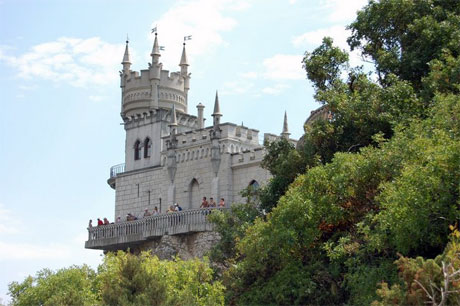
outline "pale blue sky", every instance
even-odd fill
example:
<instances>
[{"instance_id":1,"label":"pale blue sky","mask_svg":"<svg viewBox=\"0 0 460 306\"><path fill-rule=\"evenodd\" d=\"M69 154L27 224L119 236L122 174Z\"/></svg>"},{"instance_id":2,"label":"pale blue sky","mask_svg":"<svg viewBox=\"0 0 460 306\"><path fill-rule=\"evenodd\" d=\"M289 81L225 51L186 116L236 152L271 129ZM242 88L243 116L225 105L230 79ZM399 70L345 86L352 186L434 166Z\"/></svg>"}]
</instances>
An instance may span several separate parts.
<instances>
[{"instance_id":1,"label":"pale blue sky","mask_svg":"<svg viewBox=\"0 0 460 306\"><path fill-rule=\"evenodd\" d=\"M157 24L160 45L165 46L161 59L166 69L177 71L184 34L193 36L187 47L192 76L189 97L189 113L196 114L196 105L200 102L206 106L205 115L209 124L215 90L219 91L223 121L238 123L269 133L279 134L282 129L283 113L287 111L291 136L298 139L303 133L303 123L311 111L319 106L312 98L313 91L300 62L305 51L314 49L325 35L332 36L338 45L344 48L347 34L344 26L353 20L355 11L365 4L364 0L318 0L312 1L222 0L154 1L84 0L50 1L0 0L0 104L2 117L0 128L0 297L6 301L7 283L20 280L46 266L54 269L75 264L88 263L95 267L100 261L101 252L84 249L87 220L103 216L113 220L114 206L114 192L106 183L111 166L124 161L124 131L120 123L120 94L118 73L127 32L129 36L134 71L147 68L153 37L149 30ZM358 57L354 55L351 63L357 63Z\"/></svg>"}]
</instances>

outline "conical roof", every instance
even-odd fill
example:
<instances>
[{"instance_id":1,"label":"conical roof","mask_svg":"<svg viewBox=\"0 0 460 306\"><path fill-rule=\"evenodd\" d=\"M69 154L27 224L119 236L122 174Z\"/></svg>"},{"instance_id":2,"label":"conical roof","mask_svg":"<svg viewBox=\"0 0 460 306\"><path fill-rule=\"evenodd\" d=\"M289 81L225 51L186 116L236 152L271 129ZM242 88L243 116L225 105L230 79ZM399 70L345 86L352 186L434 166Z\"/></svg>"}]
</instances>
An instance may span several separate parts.
<instances>
[{"instance_id":1,"label":"conical roof","mask_svg":"<svg viewBox=\"0 0 460 306\"><path fill-rule=\"evenodd\" d=\"M130 60L128 44L129 42L130 41L126 40L125 52L124 53L122 64L131 63Z\"/></svg>"},{"instance_id":2,"label":"conical roof","mask_svg":"<svg viewBox=\"0 0 460 306\"><path fill-rule=\"evenodd\" d=\"M183 45L183 48L180 62L179 66L189 66L187 59L185 46L185 42Z\"/></svg>"},{"instance_id":3,"label":"conical roof","mask_svg":"<svg viewBox=\"0 0 460 306\"><path fill-rule=\"evenodd\" d=\"M218 96L218 92L216 90L215 102L214 106L214 110L212 116L216 116L217 115L222 116L222 113L220 112L220 108Z\"/></svg>"}]
</instances>

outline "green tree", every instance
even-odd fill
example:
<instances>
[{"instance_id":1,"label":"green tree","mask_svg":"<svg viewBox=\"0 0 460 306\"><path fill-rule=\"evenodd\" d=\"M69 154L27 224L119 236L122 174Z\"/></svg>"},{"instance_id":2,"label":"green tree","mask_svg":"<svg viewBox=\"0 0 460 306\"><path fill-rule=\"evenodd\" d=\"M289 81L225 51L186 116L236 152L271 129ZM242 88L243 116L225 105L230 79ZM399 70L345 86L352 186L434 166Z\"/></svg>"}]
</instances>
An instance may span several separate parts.
<instances>
[{"instance_id":1,"label":"green tree","mask_svg":"<svg viewBox=\"0 0 460 306\"><path fill-rule=\"evenodd\" d=\"M260 201L260 208L265 209L268 213L276 205L280 197L284 195L290 183L292 183L297 175L304 172L306 165L303 157L287 139L282 138L272 142L265 143L266 153L262 161L261 166L269 171L273 176L266 185L261 188L258 193Z\"/></svg>"},{"instance_id":2,"label":"green tree","mask_svg":"<svg viewBox=\"0 0 460 306\"><path fill-rule=\"evenodd\" d=\"M13 282L9 284L9 294L12 298L11 305L94 305L99 304L97 284L95 280L97 274L89 267L84 265L82 266L72 266L69 268L60 269L55 272L48 269L44 269L38 272L35 277L29 276L22 282Z\"/></svg>"},{"instance_id":3,"label":"green tree","mask_svg":"<svg viewBox=\"0 0 460 306\"><path fill-rule=\"evenodd\" d=\"M177 258L172 261L162 261L146 252L136 255L120 251L115 254L110 253L105 256L103 264L99 268L98 280L100 284L101 297L103 304L108 305L223 305L224 297L223 292L224 288L219 281L213 281L213 272L207 263L197 259L186 261Z\"/></svg>"},{"instance_id":4,"label":"green tree","mask_svg":"<svg viewBox=\"0 0 460 306\"><path fill-rule=\"evenodd\" d=\"M362 10L358 12L356 20L349 27L353 34L347 39L352 50L357 48L374 62L381 83L385 85L387 76L393 74L404 80L409 81L417 91L422 88L422 78L428 75L430 62L435 59L440 59L446 49L456 58L460 53L460 47L458 43L458 38L460 34L460 3L455 0L424 0L420 1L408 0L383 0L379 1L372 1Z\"/></svg>"}]
</instances>

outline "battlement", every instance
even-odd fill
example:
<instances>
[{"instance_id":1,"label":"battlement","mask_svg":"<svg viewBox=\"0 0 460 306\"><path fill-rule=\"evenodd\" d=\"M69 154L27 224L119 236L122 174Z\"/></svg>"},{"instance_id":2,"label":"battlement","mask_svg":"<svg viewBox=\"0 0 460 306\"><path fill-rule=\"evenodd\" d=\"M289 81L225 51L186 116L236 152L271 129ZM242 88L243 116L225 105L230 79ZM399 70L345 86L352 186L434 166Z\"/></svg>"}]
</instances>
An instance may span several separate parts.
<instances>
[{"instance_id":1,"label":"battlement","mask_svg":"<svg viewBox=\"0 0 460 306\"><path fill-rule=\"evenodd\" d=\"M152 65L149 69L138 71L130 71L128 75L121 74L122 96L122 116L136 116L156 108L160 108L171 109L174 104L176 109L183 112L187 112L187 104L188 80L189 76L185 77L179 72L170 72L167 70L160 70L162 65Z\"/></svg>"},{"instance_id":2,"label":"battlement","mask_svg":"<svg viewBox=\"0 0 460 306\"><path fill-rule=\"evenodd\" d=\"M269 143L280 140L283 137L281 136L269 133L264 133L264 144L267 143ZM298 141L298 140L290 138L288 140L292 145L296 146Z\"/></svg>"},{"instance_id":3,"label":"battlement","mask_svg":"<svg viewBox=\"0 0 460 306\"><path fill-rule=\"evenodd\" d=\"M245 166L251 163L260 163L262 160L265 154L265 150L263 147L259 147L252 150L247 150L242 152L236 153L231 154L231 162L232 168L236 168Z\"/></svg>"}]
</instances>

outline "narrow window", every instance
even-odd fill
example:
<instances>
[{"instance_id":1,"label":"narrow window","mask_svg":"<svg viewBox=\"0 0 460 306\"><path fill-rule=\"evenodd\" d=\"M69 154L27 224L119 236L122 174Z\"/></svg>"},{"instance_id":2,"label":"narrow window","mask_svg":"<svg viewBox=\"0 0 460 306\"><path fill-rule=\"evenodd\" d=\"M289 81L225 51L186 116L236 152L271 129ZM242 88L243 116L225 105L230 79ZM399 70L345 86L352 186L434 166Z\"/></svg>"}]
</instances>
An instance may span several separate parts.
<instances>
[{"instance_id":1,"label":"narrow window","mask_svg":"<svg viewBox=\"0 0 460 306\"><path fill-rule=\"evenodd\" d=\"M137 140L134 145L134 158L135 160L139 160L140 158L140 142L141 141Z\"/></svg>"},{"instance_id":2,"label":"narrow window","mask_svg":"<svg viewBox=\"0 0 460 306\"><path fill-rule=\"evenodd\" d=\"M144 158L147 158L151 156L151 146L152 144L150 138L147 137L144 141Z\"/></svg>"}]
</instances>

